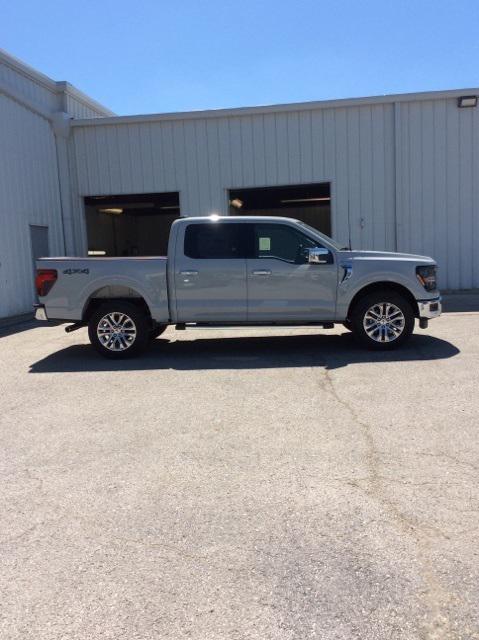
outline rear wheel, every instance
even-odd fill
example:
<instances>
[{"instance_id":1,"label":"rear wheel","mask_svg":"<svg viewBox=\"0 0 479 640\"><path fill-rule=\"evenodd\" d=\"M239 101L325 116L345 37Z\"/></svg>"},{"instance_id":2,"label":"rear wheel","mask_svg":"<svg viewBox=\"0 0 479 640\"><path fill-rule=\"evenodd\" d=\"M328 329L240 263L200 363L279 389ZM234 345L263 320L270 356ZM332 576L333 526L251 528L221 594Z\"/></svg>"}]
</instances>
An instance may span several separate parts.
<instances>
[{"instance_id":1,"label":"rear wheel","mask_svg":"<svg viewBox=\"0 0 479 640\"><path fill-rule=\"evenodd\" d=\"M360 299L353 308L351 315L351 326L354 336L362 345L374 350L390 350L398 347L410 337L414 328L414 314L410 303L405 297L395 291L381 290L367 295Z\"/></svg>"},{"instance_id":2,"label":"rear wheel","mask_svg":"<svg viewBox=\"0 0 479 640\"><path fill-rule=\"evenodd\" d=\"M142 310L133 304L121 301L116 302L111 301L100 306L91 317L88 324L88 331L91 344L100 354L107 358L116 359L131 357L141 352L148 343L151 327L149 319Z\"/></svg>"}]
</instances>

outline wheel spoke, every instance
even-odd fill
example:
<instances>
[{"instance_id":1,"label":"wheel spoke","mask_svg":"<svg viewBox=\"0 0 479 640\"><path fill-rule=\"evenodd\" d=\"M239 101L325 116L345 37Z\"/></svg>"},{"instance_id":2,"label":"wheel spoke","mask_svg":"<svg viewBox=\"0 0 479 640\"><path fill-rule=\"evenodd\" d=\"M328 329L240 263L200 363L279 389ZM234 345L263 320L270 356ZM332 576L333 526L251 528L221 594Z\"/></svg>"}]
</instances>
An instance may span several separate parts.
<instances>
[{"instance_id":1,"label":"wheel spoke","mask_svg":"<svg viewBox=\"0 0 479 640\"><path fill-rule=\"evenodd\" d=\"M113 311L104 316L98 323L97 328L97 337L102 346L111 351L124 351L133 345L137 336L137 329L135 323L127 314L117 311Z\"/></svg>"},{"instance_id":2,"label":"wheel spoke","mask_svg":"<svg viewBox=\"0 0 479 640\"><path fill-rule=\"evenodd\" d=\"M363 319L363 327L368 337L376 342L385 343L391 342L397 339L403 333L406 323L404 313L400 308L393 303L385 301L382 301L371 306L366 312Z\"/></svg>"},{"instance_id":3,"label":"wheel spoke","mask_svg":"<svg viewBox=\"0 0 479 640\"><path fill-rule=\"evenodd\" d=\"M393 312L388 316L388 320L392 320L397 317L402 317L403 315L401 310L397 309L397 310Z\"/></svg>"}]
</instances>

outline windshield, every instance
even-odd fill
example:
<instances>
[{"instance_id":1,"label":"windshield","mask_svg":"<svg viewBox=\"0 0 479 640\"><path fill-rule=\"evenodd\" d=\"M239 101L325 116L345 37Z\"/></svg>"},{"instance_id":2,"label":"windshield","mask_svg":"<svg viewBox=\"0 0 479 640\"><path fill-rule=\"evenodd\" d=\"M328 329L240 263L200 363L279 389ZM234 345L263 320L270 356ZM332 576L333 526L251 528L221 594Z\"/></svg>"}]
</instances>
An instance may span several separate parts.
<instances>
[{"instance_id":1,"label":"windshield","mask_svg":"<svg viewBox=\"0 0 479 640\"><path fill-rule=\"evenodd\" d=\"M325 242L330 244L334 248L339 251L341 250L348 249L343 246L335 241L327 235L323 234L316 229L307 224L303 222L298 220L298 223L306 230L310 232L314 235L324 239Z\"/></svg>"}]
</instances>

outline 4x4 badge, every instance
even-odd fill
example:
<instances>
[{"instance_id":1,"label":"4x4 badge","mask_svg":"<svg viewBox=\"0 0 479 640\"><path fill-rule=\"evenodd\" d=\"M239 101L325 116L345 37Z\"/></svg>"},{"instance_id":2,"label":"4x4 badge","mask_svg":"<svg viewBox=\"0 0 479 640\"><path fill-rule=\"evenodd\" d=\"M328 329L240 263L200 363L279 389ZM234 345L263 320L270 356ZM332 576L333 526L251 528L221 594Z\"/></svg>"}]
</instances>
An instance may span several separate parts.
<instances>
[{"instance_id":1,"label":"4x4 badge","mask_svg":"<svg viewBox=\"0 0 479 640\"><path fill-rule=\"evenodd\" d=\"M78 274L89 274L89 270L88 268L80 269L70 269L72 268L63 270L63 274L69 275Z\"/></svg>"}]
</instances>

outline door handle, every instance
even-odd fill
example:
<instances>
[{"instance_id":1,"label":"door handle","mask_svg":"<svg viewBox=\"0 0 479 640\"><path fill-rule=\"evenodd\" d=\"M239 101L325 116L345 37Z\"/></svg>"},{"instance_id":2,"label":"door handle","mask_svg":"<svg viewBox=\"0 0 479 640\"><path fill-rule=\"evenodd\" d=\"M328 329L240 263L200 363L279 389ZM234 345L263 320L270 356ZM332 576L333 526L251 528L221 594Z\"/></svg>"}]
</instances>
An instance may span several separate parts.
<instances>
[{"instance_id":1,"label":"door handle","mask_svg":"<svg viewBox=\"0 0 479 640\"><path fill-rule=\"evenodd\" d=\"M271 270L255 270L251 273L254 275L262 275L264 276L271 275Z\"/></svg>"},{"instance_id":2,"label":"door handle","mask_svg":"<svg viewBox=\"0 0 479 640\"><path fill-rule=\"evenodd\" d=\"M194 270L187 270L185 271L181 271L180 274L186 276L193 276L198 275L198 271Z\"/></svg>"}]
</instances>

